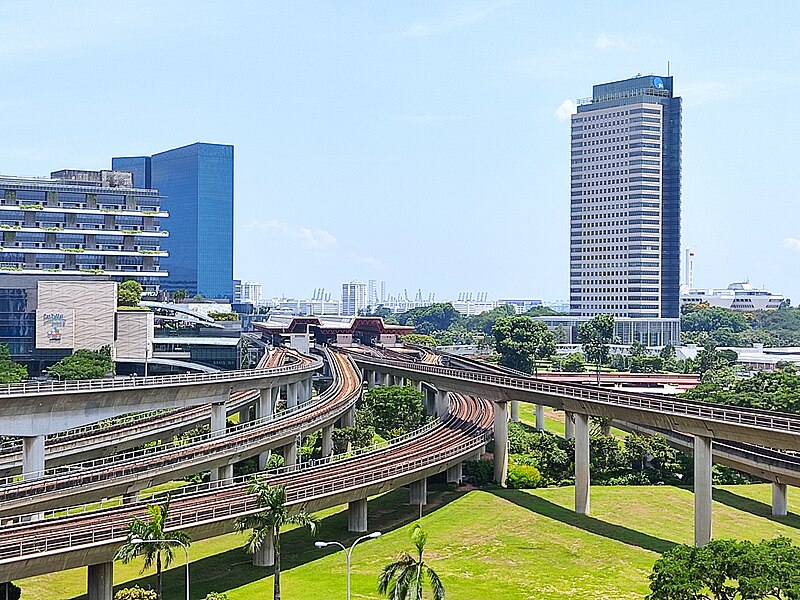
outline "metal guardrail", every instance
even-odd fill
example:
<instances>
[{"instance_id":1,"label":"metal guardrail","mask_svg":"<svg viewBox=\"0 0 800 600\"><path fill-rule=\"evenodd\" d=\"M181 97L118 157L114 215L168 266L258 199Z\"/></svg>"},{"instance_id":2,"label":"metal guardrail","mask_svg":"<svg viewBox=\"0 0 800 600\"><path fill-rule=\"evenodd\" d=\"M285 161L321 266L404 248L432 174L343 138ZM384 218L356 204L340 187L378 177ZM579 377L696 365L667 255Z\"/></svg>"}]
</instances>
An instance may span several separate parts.
<instances>
[{"instance_id":1,"label":"metal guardrail","mask_svg":"<svg viewBox=\"0 0 800 600\"><path fill-rule=\"evenodd\" d=\"M353 355L356 362L366 365L391 367L498 386L559 396L573 399L650 411L668 415L696 418L703 421L713 421L745 427L763 429L800 435L800 418L785 414L754 410L742 410L720 405L684 402L631 393L617 392L610 390L531 379L515 378L421 364L379 359L371 356Z\"/></svg>"},{"instance_id":2,"label":"metal guardrail","mask_svg":"<svg viewBox=\"0 0 800 600\"><path fill-rule=\"evenodd\" d=\"M287 504L293 504L349 491L394 478L404 474L422 470L426 467L438 465L467 454L491 440L491 432L486 431L472 439L422 457L367 472L339 478L335 480L287 490ZM0 550L0 560L34 555L86 545L122 541L128 535L128 524L114 525L110 528L68 533L58 536L28 539ZM203 508L178 513L172 519L168 531L188 526L250 513L262 510L252 496L246 493L239 499L220 506L212 504Z\"/></svg>"},{"instance_id":3,"label":"metal guardrail","mask_svg":"<svg viewBox=\"0 0 800 600\"><path fill-rule=\"evenodd\" d=\"M74 391L120 390L196 384L236 382L278 375L315 371L322 367L321 358L314 361L266 369L236 370L210 374L186 374L124 378L59 381L11 384L0 385L0 396L13 396Z\"/></svg>"}]
</instances>

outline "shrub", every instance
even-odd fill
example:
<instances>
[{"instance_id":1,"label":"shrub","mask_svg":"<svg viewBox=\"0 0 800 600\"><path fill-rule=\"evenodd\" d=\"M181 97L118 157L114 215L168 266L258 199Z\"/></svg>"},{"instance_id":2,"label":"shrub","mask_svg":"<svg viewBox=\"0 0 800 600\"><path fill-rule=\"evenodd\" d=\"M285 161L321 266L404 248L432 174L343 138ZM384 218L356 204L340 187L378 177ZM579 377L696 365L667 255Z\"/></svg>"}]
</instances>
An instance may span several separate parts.
<instances>
[{"instance_id":1,"label":"shrub","mask_svg":"<svg viewBox=\"0 0 800 600\"><path fill-rule=\"evenodd\" d=\"M207 594L204 600L228 600L228 595L223 592L211 592Z\"/></svg>"},{"instance_id":2,"label":"shrub","mask_svg":"<svg viewBox=\"0 0 800 600\"><path fill-rule=\"evenodd\" d=\"M494 475L494 463L490 460L479 460L477 461L465 461L463 464L463 473L466 480L477 486L482 486L492 482Z\"/></svg>"},{"instance_id":3,"label":"shrub","mask_svg":"<svg viewBox=\"0 0 800 600\"><path fill-rule=\"evenodd\" d=\"M537 487L542 478L540 472L536 467L528 465L520 465L512 463L508 471L507 482L508 487L515 489L527 489Z\"/></svg>"},{"instance_id":4,"label":"shrub","mask_svg":"<svg viewBox=\"0 0 800 600\"><path fill-rule=\"evenodd\" d=\"M114 600L158 600L157 593L153 590L147 590L143 589L138 586L133 586L135 587L121 589L114 595Z\"/></svg>"}]
</instances>

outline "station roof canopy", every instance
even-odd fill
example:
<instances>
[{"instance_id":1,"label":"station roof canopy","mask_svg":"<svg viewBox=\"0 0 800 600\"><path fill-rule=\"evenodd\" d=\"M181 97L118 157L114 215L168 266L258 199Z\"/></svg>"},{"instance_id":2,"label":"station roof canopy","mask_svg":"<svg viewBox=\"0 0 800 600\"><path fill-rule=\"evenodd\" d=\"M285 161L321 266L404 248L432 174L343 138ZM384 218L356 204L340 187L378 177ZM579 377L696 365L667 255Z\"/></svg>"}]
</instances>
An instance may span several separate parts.
<instances>
[{"instance_id":1,"label":"station roof canopy","mask_svg":"<svg viewBox=\"0 0 800 600\"><path fill-rule=\"evenodd\" d=\"M351 334L357 331L387 334L403 335L413 333L414 326L386 325L381 317L343 316L303 316L275 315L265 322L254 322L253 325L256 329L265 333L286 335L294 333L304 333L314 330L324 334Z\"/></svg>"}]
</instances>

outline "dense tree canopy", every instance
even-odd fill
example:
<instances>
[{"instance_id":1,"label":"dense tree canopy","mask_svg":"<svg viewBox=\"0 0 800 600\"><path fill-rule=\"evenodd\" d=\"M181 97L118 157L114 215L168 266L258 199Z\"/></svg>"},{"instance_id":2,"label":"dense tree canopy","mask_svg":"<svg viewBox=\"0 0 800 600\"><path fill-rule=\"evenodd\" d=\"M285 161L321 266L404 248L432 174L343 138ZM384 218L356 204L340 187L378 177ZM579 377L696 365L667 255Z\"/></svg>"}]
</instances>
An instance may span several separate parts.
<instances>
[{"instance_id":1,"label":"dense tree canopy","mask_svg":"<svg viewBox=\"0 0 800 600\"><path fill-rule=\"evenodd\" d=\"M792 368L780 371L770 372L760 372L748 379L722 378L704 378L703 383L682 395L688 399L714 403L785 412L800 413L800 377Z\"/></svg>"},{"instance_id":2,"label":"dense tree canopy","mask_svg":"<svg viewBox=\"0 0 800 600\"><path fill-rule=\"evenodd\" d=\"M703 547L679 545L670 550L655 562L650 579L651 594L647 598L651 600L756 600L768 598L779 599L800 598L800 548L794 546L788 538L780 537L755 543L748 541L724 540L713 540Z\"/></svg>"},{"instance_id":3,"label":"dense tree canopy","mask_svg":"<svg viewBox=\"0 0 800 600\"><path fill-rule=\"evenodd\" d=\"M0 344L0 383L19 383L27 379L28 374L26 367L11 360L10 352L8 346L4 344Z\"/></svg>"},{"instance_id":4,"label":"dense tree canopy","mask_svg":"<svg viewBox=\"0 0 800 600\"><path fill-rule=\"evenodd\" d=\"M94 351L83 349L78 350L73 354L61 360L47 370L48 374L57 376L62 380L78 380L98 378L103 378L113 374L114 366L109 347L105 346L100 351Z\"/></svg>"},{"instance_id":5,"label":"dense tree canopy","mask_svg":"<svg viewBox=\"0 0 800 600\"><path fill-rule=\"evenodd\" d=\"M596 316L589 321L580 325L579 329L579 333L582 343L584 355L588 361L595 363L599 381L600 367L603 363L608 362L609 356L610 346L614 339L614 330L615 326L614 317L608 314L602 314Z\"/></svg>"},{"instance_id":6,"label":"dense tree canopy","mask_svg":"<svg viewBox=\"0 0 800 600\"><path fill-rule=\"evenodd\" d=\"M462 316L455 309L451 303L438 303L425 307L416 308L398 316L398 322L402 325L414 325L416 333L426 334L430 334L436 331L442 331L446 330L456 323L460 322Z\"/></svg>"},{"instance_id":7,"label":"dense tree canopy","mask_svg":"<svg viewBox=\"0 0 800 600\"><path fill-rule=\"evenodd\" d=\"M432 335L412 333L414 334L408 334L403 336L402 340L404 344L434 347L437 345L436 339Z\"/></svg>"},{"instance_id":8,"label":"dense tree canopy","mask_svg":"<svg viewBox=\"0 0 800 600\"><path fill-rule=\"evenodd\" d=\"M134 307L139 305L142 296L143 288L136 280L128 280L118 285L118 306Z\"/></svg>"},{"instance_id":9,"label":"dense tree canopy","mask_svg":"<svg viewBox=\"0 0 800 600\"><path fill-rule=\"evenodd\" d=\"M493 329L496 350L500 355L500 363L505 366L529 373L535 371L537 359L549 357L555 354L556 349L554 336L543 322L534 320L524 316L505 316L498 319L495 323Z\"/></svg>"},{"instance_id":10,"label":"dense tree canopy","mask_svg":"<svg viewBox=\"0 0 800 600\"><path fill-rule=\"evenodd\" d=\"M373 427L378 434L385 438L396 437L420 427L423 421L424 410L423 406L424 394L410 386L380 386L368 390L363 396L361 404L357 411L356 419L359 426L368 427Z\"/></svg>"}]
</instances>

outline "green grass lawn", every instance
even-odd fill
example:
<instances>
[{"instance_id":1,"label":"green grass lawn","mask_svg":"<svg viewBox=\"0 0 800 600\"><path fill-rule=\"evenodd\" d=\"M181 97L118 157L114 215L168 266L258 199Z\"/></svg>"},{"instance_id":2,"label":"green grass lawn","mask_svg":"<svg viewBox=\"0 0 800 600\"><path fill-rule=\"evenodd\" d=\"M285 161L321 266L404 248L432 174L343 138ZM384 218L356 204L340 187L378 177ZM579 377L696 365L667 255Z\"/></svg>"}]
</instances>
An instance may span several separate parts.
<instances>
[{"instance_id":1,"label":"green grass lawn","mask_svg":"<svg viewBox=\"0 0 800 600\"><path fill-rule=\"evenodd\" d=\"M592 487L592 516L578 516L572 512L573 487L522 491L432 491L422 524L429 532L428 559L443 578L449 598L458 600L513 599L614 599L643 598L647 591L647 576L656 557L676 543L693 542L692 492L667 486L644 487ZM191 547L192 569L192 599L203 599L209 590L228 591L231 600L271 598L271 569L254 568L240 548L242 537L233 534L197 542ZM375 582L381 567L410 545L407 526L415 519L419 508L406 505L408 491L401 489L369 501L370 530L381 529L384 537L361 544L354 553L353 599L378 599ZM714 536L759 540L782 534L800 541L800 516L770 517L770 487L766 485L715 487ZM316 550L306 531L292 530L284 538L284 599L323 600L345 597L345 562L341 552ZM85 593L86 569L79 569L18 581L26 600L78 599ZM333 509L320 514L323 520L319 539L351 541L356 537L346 532L346 511ZM154 583L154 578L139 579L139 565L123 565L115 564L115 584ZM165 576L165 599L182 598L182 564L177 564ZM800 500L800 493L790 488L789 504Z\"/></svg>"}]
</instances>

